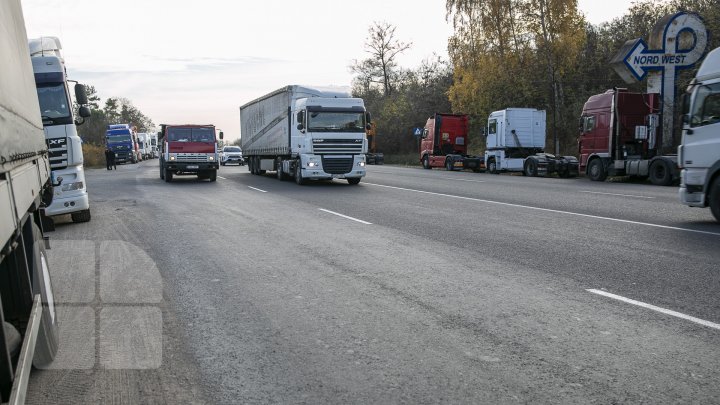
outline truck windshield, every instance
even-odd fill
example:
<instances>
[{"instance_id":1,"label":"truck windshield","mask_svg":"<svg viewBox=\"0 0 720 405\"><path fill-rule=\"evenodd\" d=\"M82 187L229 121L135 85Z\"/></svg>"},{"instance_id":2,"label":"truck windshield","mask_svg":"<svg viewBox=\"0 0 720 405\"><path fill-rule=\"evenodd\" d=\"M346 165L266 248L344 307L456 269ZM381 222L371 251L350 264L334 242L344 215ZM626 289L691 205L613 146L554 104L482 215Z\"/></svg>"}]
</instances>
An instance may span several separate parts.
<instances>
[{"instance_id":1,"label":"truck windshield","mask_svg":"<svg viewBox=\"0 0 720 405\"><path fill-rule=\"evenodd\" d=\"M50 84L37 87L37 92L42 119L44 124L69 124L73 123L69 104L69 100L66 94L64 84L61 83L57 84Z\"/></svg>"},{"instance_id":2,"label":"truck windshield","mask_svg":"<svg viewBox=\"0 0 720 405\"><path fill-rule=\"evenodd\" d=\"M690 122L693 127L706 125L720 122L720 83L709 85L703 85L696 87L693 105L693 109Z\"/></svg>"},{"instance_id":3,"label":"truck windshield","mask_svg":"<svg viewBox=\"0 0 720 405\"><path fill-rule=\"evenodd\" d=\"M241 152L241 149L238 147L226 147L224 150L224 152Z\"/></svg>"},{"instance_id":4,"label":"truck windshield","mask_svg":"<svg viewBox=\"0 0 720 405\"><path fill-rule=\"evenodd\" d=\"M189 142L214 142L215 138L214 128L168 128L168 141Z\"/></svg>"},{"instance_id":5,"label":"truck windshield","mask_svg":"<svg viewBox=\"0 0 720 405\"><path fill-rule=\"evenodd\" d=\"M108 143L131 142L131 138L130 135L108 135L106 138Z\"/></svg>"},{"instance_id":6,"label":"truck windshield","mask_svg":"<svg viewBox=\"0 0 720 405\"><path fill-rule=\"evenodd\" d=\"M308 127L308 131L319 132L365 132L364 120L365 114L361 112L316 112L309 112Z\"/></svg>"}]
</instances>

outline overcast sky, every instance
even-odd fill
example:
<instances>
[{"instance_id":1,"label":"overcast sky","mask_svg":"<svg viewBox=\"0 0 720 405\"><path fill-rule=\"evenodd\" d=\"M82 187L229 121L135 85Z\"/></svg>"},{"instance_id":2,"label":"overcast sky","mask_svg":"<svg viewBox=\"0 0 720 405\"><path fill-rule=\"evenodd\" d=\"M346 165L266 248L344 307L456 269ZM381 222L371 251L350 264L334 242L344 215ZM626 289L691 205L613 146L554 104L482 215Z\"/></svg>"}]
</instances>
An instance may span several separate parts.
<instances>
[{"instance_id":1,"label":"overcast sky","mask_svg":"<svg viewBox=\"0 0 720 405\"><path fill-rule=\"evenodd\" d=\"M396 36L403 42L412 42L412 48L398 59L404 68L414 68L434 53L446 57L447 40L453 31L445 19L445 0L365 0L361 2L340 0L308 0L304 1L276 0L209 0L197 1L175 0L22 0L28 37L58 36L61 40L70 78L96 87L101 98L126 97L156 123L210 123L223 130L229 140L239 137L239 106L257 97L288 84L301 84L313 86L350 86L353 77L348 68L354 59L365 59L364 46L370 25L375 21L386 21L397 26ZM579 7L591 23L597 24L624 14L632 0L579 0Z\"/></svg>"}]
</instances>

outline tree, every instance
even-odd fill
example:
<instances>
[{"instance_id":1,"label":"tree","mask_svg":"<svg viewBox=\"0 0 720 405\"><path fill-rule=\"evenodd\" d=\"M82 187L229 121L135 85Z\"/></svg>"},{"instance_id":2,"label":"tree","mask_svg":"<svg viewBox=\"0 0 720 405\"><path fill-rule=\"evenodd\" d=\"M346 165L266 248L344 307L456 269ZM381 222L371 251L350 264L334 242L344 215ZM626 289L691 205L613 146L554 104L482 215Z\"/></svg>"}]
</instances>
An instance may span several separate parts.
<instances>
[{"instance_id":1,"label":"tree","mask_svg":"<svg viewBox=\"0 0 720 405\"><path fill-rule=\"evenodd\" d=\"M395 80L398 78L396 56L409 49L412 44L401 42L395 38L396 27L386 22L375 22L369 29L369 35L365 43L366 51L370 54L370 58L360 61L355 61L351 67L351 71L357 74L359 83L368 91L373 83L377 83L381 84L384 91L384 95L388 96L392 94Z\"/></svg>"}]
</instances>

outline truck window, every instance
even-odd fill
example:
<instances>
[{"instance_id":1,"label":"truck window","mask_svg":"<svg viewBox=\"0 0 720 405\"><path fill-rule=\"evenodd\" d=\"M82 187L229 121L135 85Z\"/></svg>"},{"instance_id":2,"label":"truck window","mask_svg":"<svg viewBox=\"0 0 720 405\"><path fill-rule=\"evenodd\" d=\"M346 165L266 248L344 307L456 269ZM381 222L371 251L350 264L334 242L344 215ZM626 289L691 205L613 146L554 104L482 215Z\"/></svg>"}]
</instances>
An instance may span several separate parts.
<instances>
[{"instance_id":1,"label":"truck window","mask_svg":"<svg viewBox=\"0 0 720 405\"><path fill-rule=\"evenodd\" d=\"M214 128L168 128L168 141L185 142L214 142Z\"/></svg>"},{"instance_id":2,"label":"truck window","mask_svg":"<svg viewBox=\"0 0 720 405\"><path fill-rule=\"evenodd\" d=\"M596 121L595 116L585 116L584 118L583 129L583 133L587 133L592 131L595 127L595 125Z\"/></svg>"},{"instance_id":3,"label":"truck window","mask_svg":"<svg viewBox=\"0 0 720 405\"><path fill-rule=\"evenodd\" d=\"M361 112L336 112L314 111L309 114L307 127L309 131L314 132L365 132L365 126L364 124L365 114Z\"/></svg>"},{"instance_id":4,"label":"truck window","mask_svg":"<svg viewBox=\"0 0 720 405\"><path fill-rule=\"evenodd\" d=\"M488 133L489 135L493 135L497 133L497 120L495 119L490 119L488 125Z\"/></svg>"},{"instance_id":5,"label":"truck window","mask_svg":"<svg viewBox=\"0 0 720 405\"><path fill-rule=\"evenodd\" d=\"M70 112L64 86L63 84L56 84L58 85L53 85L37 87L38 99L41 112L43 119L47 118L51 119L62 118L70 118Z\"/></svg>"},{"instance_id":6,"label":"truck window","mask_svg":"<svg viewBox=\"0 0 720 405\"><path fill-rule=\"evenodd\" d=\"M720 83L698 86L695 93L692 112L690 121L691 127L697 127L720 122Z\"/></svg>"}]
</instances>

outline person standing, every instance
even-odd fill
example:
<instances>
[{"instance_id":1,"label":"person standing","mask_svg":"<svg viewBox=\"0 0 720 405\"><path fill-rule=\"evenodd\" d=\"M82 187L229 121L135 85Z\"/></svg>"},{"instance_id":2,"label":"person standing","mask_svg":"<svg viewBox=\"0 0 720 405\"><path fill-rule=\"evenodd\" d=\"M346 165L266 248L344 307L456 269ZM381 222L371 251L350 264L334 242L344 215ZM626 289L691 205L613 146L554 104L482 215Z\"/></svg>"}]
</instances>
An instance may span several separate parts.
<instances>
[{"instance_id":1,"label":"person standing","mask_svg":"<svg viewBox=\"0 0 720 405\"><path fill-rule=\"evenodd\" d=\"M109 147L105 149L105 154L107 170L111 170L114 168L116 171L115 154Z\"/></svg>"}]
</instances>

